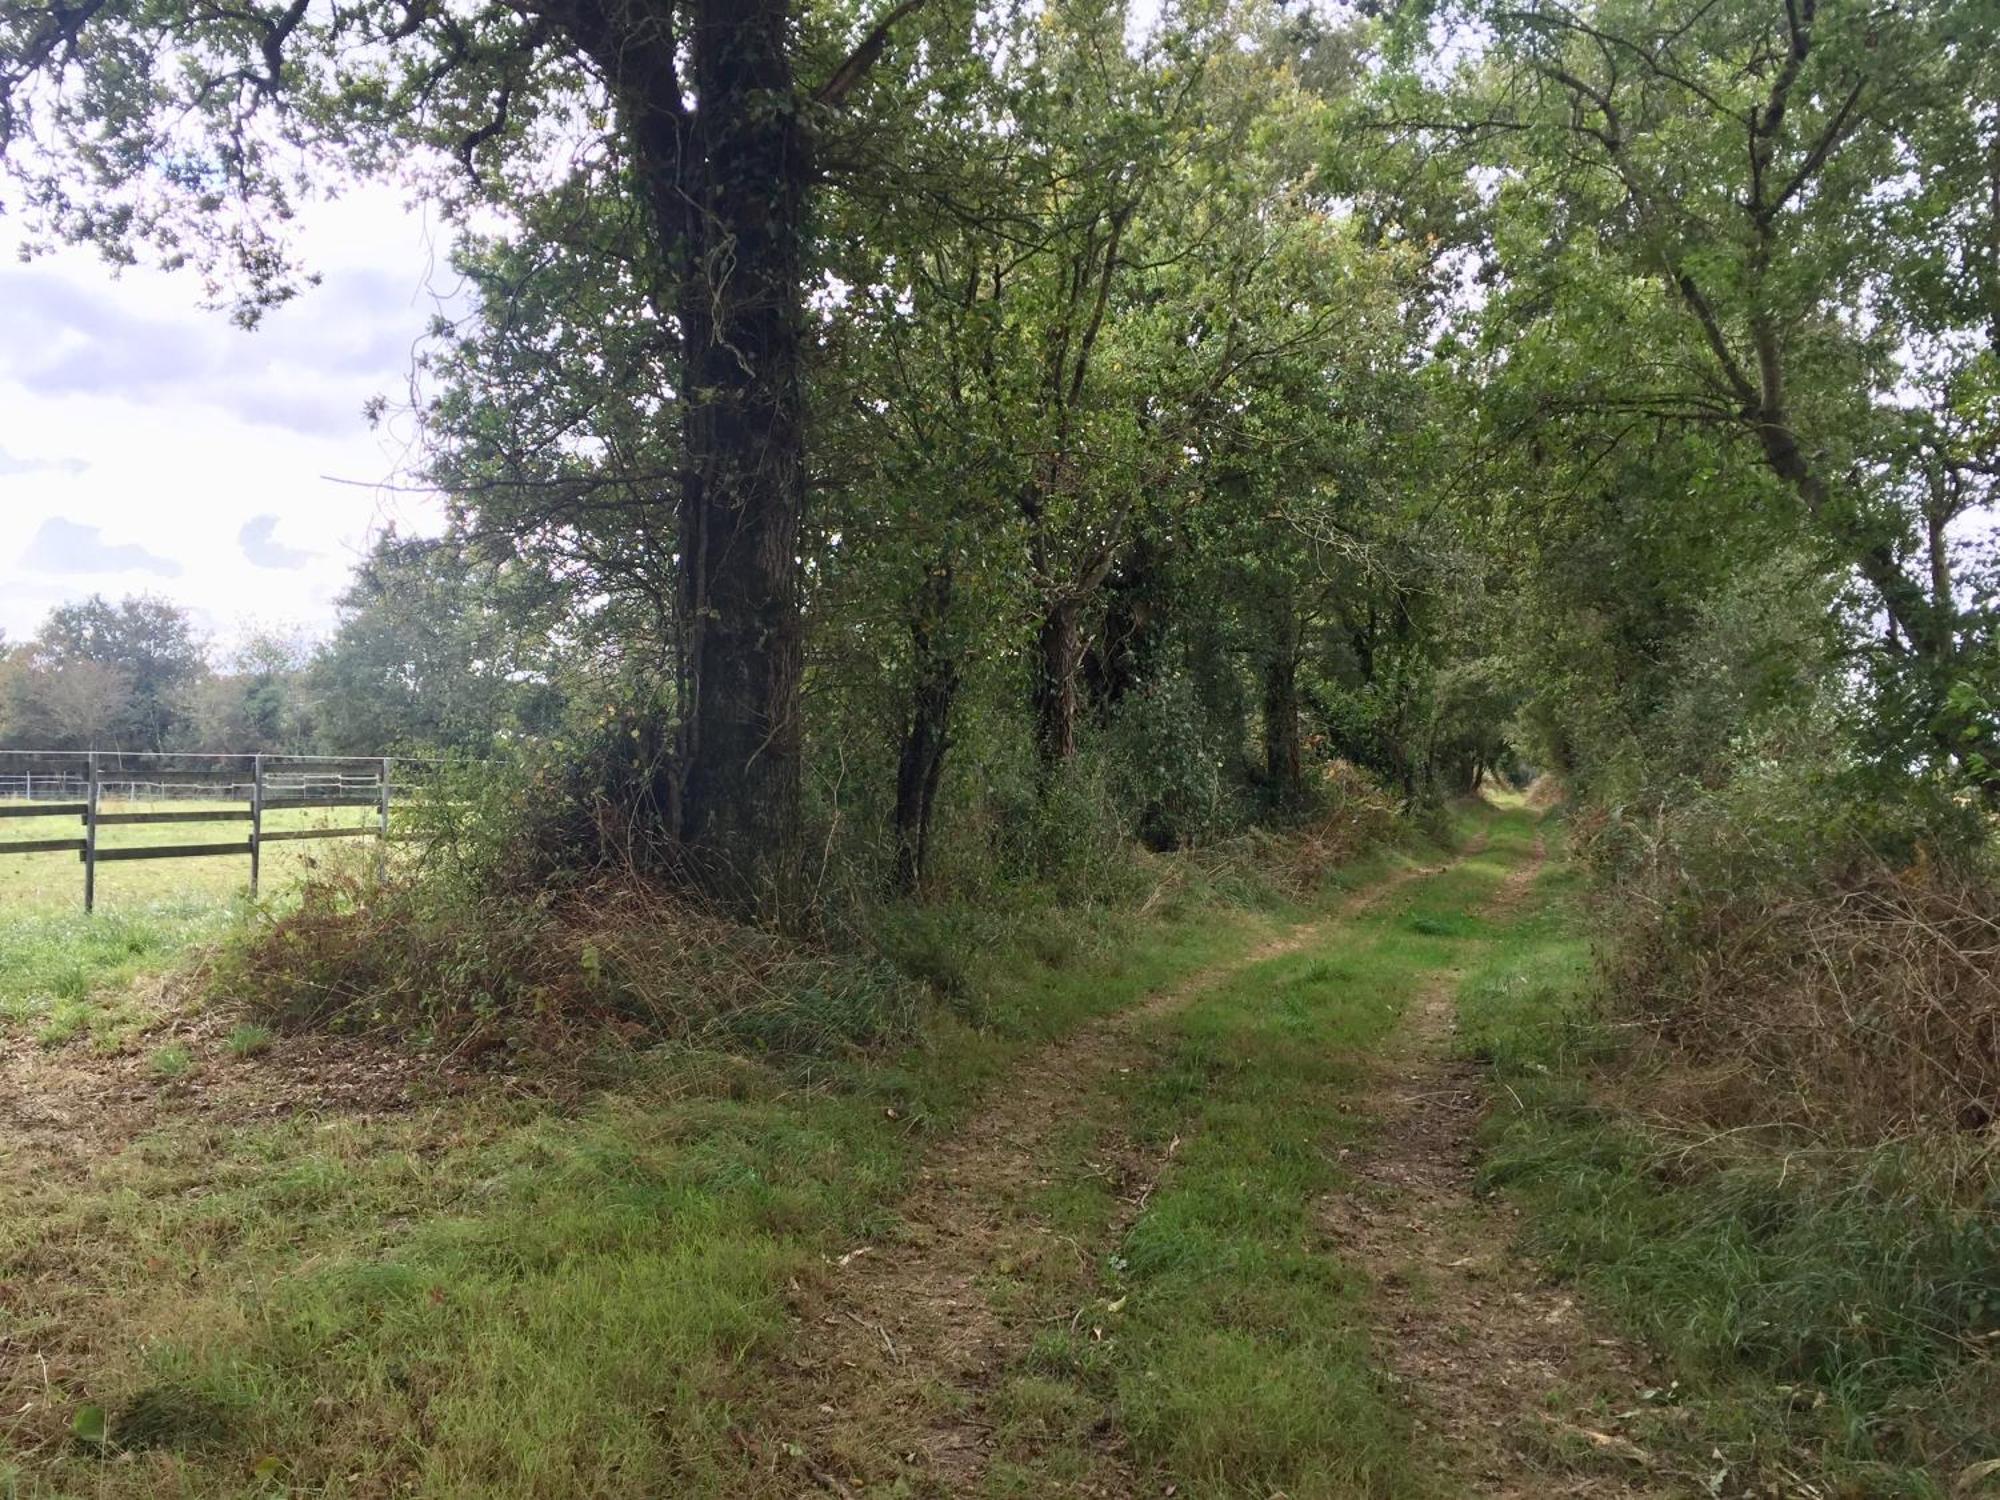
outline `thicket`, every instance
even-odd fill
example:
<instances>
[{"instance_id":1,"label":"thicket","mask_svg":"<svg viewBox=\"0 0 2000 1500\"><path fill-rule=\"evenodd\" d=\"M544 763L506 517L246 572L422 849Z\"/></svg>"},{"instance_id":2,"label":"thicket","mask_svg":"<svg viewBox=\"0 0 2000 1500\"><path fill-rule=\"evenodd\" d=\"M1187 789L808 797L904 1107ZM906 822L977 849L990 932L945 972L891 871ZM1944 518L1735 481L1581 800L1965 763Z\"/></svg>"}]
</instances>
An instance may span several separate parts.
<instances>
[{"instance_id":1,"label":"thicket","mask_svg":"<svg viewBox=\"0 0 2000 1500\"><path fill-rule=\"evenodd\" d=\"M884 894L894 853L828 814L807 905L787 927L753 923L667 879L630 840L641 821L600 792L588 799L574 785L579 761L546 746L504 765L488 761L441 769L408 811L402 856L383 868L370 855L330 862L233 933L206 980L215 992L281 1026L376 1032L476 1052L575 1054L611 1041L829 1057L908 1041L928 1007L940 1006L978 1023L992 955L1028 953L1062 966L1102 942L1106 924L1185 912L1194 906L1260 908L1307 898L1369 849L1403 840L1407 823L1393 794L1364 771L1328 765L1281 826L1242 819L1197 844L1156 852L1134 835L1134 806L1112 790L1120 776L1115 750L1088 751L1056 793L1032 796L1009 788L999 766L982 787L985 804L967 810L920 903ZM575 858L580 837L599 853L587 866Z\"/></svg>"}]
</instances>

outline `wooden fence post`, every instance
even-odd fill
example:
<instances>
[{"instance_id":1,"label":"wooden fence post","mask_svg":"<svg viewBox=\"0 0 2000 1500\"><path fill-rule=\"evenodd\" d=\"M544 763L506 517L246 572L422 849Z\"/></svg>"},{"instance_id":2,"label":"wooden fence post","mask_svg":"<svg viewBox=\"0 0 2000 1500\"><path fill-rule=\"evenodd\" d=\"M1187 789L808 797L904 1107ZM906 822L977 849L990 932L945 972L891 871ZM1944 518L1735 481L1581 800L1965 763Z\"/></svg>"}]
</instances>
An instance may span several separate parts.
<instances>
[{"instance_id":1,"label":"wooden fence post","mask_svg":"<svg viewBox=\"0 0 2000 1500\"><path fill-rule=\"evenodd\" d=\"M380 799L377 874L378 881L386 877L386 853L390 829L391 776L392 772L391 759L383 756L380 765Z\"/></svg>"},{"instance_id":2,"label":"wooden fence post","mask_svg":"<svg viewBox=\"0 0 2000 1500\"><path fill-rule=\"evenodd\" d=\"M84 815L85 829L85 846L83 853L85 872L84 907L86 914L94 913L99 800L99 754L93 750L88 755L86 810Z\"/></svg>"},{"instance_id":3,"label":"wooden fence post","mask_svg":"<svg viewBox=\"0 0 2000 1500\"><path fill-rule=\"evenodd\" d=\"M251 807L250 864L250 893L253 900L259 895L263 805L263 755L259 753L253 756L253 773Z\"/></svg>"}]
</instances>

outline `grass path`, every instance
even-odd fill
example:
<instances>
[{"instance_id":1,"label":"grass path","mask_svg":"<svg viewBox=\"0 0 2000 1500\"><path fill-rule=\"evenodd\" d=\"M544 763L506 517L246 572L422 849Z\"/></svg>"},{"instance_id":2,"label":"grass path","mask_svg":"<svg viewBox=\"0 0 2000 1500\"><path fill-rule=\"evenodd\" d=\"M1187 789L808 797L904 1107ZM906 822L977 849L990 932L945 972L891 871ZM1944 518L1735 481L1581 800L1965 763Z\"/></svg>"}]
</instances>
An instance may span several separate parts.
<instances>
[{"instance_id":1,"label":"grass path","mask_svg":"<svg viewBox=\"0 0 2000 1500\"><path fill-rule=\"evenodd\" d=\"M1507 1210L1478 1190L1477 1133L1485 1093L1479 1067L1456 1053L1456 969L1432 974L1385 1047L1361 1107L1372 1119L1371 1139L1347 1161L1356 1183L1324 1204L1327 1225L1343 1257L1367 1270L1375 1290L1368 1306L1375 1350L1409 1405L1450 1493L1520 1500L1557 1496L1628 1497L1664 1495L1648 1474L1653 1459L1621 1429L1621 1412L1640 1402L1643 1358L1512 1252L1515 1227ZM1531 857L1509 870L1481 916L1504 926L1533 896L1546 851L1538 830Z\"/></svg>"},{"instance_id":2,"label":"grass path","mask_svg":"<svg viewBox=\"0 0 2000 1500\"><path fill-rule=\"evenodd\" d=\"M1446 866L1405 871L1220 968L1206 970L1027 1059L960 1131L931 1148L889 1234L850 1249L799 1305L775 1420L790 1434L793 1493L871 1496L1499 1497L1664 1495L1615 1413L1638 1399L1640 1359L1510 1253L1511 1221L1476 1191L1473 1133L1481 1107L1473 1066L1453 1056L1452 1002L1463 967L1501 942L1535 893L1543 852L1533 820L1521 810L1492 810L1465 853Z\"/></svg>"},{"instance_id":3,"label":"grass path","mask_svg":"<svg viewBox=\"0 0 2000 1500\"><path fill-rule=\"evenodd\" d=\"M902 1206L893 1244L858 1246L844 1257L829 1294L803 1309L794 1372L798 1430L809 1435L800 1452L807 1475L834 1494L917 1475L931 1492L954 1495L979 1493L985 1483L1001 1421L991 1402L1007 1369L1031 1343L1040 1319L988 1296L984 1289L1047 1256L1084 1256L1083 1248L1031 1207L1063 1134L1088 1113L1093 1093L1146 1064L1145 1032L1233 973L1326 944L1334 930L1433 869L1412 866L1349 898L1332 912L1297 924L1222 968L1205 970L1028 1058L990 1104L929 1154L916 1190ZM1086 1169L1113 1187L1117 1201L1106 1228L1120 1233L1139 1215L1172 1154L1155 1158L1122 1141L1096 1149Z\"/></svg>"}]
</instances>

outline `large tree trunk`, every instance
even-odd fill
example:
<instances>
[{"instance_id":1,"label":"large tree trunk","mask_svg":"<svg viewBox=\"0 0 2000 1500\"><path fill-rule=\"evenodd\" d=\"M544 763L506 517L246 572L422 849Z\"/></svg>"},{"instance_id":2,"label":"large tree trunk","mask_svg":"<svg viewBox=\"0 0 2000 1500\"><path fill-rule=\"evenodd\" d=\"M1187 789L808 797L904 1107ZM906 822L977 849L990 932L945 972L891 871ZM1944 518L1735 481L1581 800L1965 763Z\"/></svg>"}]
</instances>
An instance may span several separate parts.
<instances>
[{"instance_id":1,"label":"large tree trunk","mask_svg":"<svg viewBox=\"0 0 2000 1500\"><path fill-rule=\"evenodd\" d=\"M926 871L929 839L936 799L949 744L950 719L961 681L956 658L940 639L945 615L951 605L952 575L948 566L932 572L910 623L915 670L911 706L899 758L894 822L895 864L892 877L895 893L909 895L920 889Z\"/></svg>"},{"instance_id":2,"label":"large tree trunk","mask_svg":"<svg viewBox=\"0 0 2000 1500\"><path fill-rule=\"evenodd\" d=\"M1304 796L1297 671L1298 667L1298 632L1295 619L1286 611L1285 624L1264 665L1263 719L1267 785L1274 805L1282 809L1298 807Z\"/></svg>"},{"instance_id":3,"label":"large tree trunk","mask_svg":"<svg viewBox=\"0 0 2000 1500\"><path fill-rule=\"evenodd\" d=\"M662 275L652 294L656 313L677 325L680 359L673 397L682 414L678 517L679 704L673 771L655 802L686 876L733 906L773 912L797 863L801 746L798 704L802 673L799 542L805 501L803 400L800 380L804 207L811 171L793 70L791 0L693 0L691 31L677 38L668 12L647 0L574 0L564 18L604 76L626 127L654 223ZM684 64L695 98L690 109L681 81Z\"/></svg>"},{"instance_id":4,"label":"large tree trunk","mask_svg":"<svg viewBox=\"0 0 2000 1500\"><path fill-rule=\"evenodd\" d=\"M680 525L685 687L680 828L689 871L704 887L732 902L769 906L796 862L801 750L799 714L802 656L798 552L804 505L804 425L800 370L803 209L809 170L792 77L789 0L699 0L689 52L698 100L682 171L688 195L681 290L683 453Z\"/></svg>"},{"instance_id":5,"label":"large tree trunk","mask_svg":"<svg viewBox=\"0 0 2000 1500\"><path fill-rule=\"evenodd\" d=\"M1082 656L1081 605L1074 597L1066 597L1048 606L1038 633L1034 701L1037 747L1045 766L1061 765L1074 757L1077 748L1078 676Z\"/></svg>"}]
</instances>

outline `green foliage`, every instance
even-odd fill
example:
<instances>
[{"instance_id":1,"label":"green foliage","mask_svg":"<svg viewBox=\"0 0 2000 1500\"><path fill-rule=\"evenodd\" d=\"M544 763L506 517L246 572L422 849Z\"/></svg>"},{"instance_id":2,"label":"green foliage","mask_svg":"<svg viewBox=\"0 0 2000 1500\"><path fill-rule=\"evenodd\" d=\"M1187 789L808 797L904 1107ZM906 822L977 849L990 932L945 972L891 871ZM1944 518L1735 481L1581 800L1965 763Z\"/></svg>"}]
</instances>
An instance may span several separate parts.
<instances>
[{"instance_id":1,"label":"green foliage","mask_svg":"<svg viewBox=\"0 0 2000 1500\"><path fill-rule=\"evenodd\" d=\"M560 597L539 574L482 556L469 542L402 538L392 532L381 537L341 601L341 624L311 664L307 679L321 702L320 742L333 754L372 755L407 745L485 755L522 735L546 734L559 720L564 691L558 683Z\"/></svg>"},{"instance_id":2,"label":"green foliage","mask_svg":"<svg viewBox=\"0 0 2000 1500\"><path fill-rule=\"evenodd\" d=\"M1978 4L1924 4L1889 18L1761 3L1657 5L1603 0L1585 7L1445 5L1424 12L1486 30L1491 44L1442 68L1403 30L1410 57L1382 78L1375 123L1398 121L1408 150L1446 155L1476 195L1461 231L1489 290L1451 345L1495 447L1484 508L1501 520L1500 550L1526 568L1523 652L1535 664L1536 730L1556 764L1597 772L1607 744L1649 717L1688 661L1680 646L1696 615L1733 592L1739 611L1757 613L1756 574L1784 600L1848 594L1834 654L1863 667L1870 690L1860 744L1887 765L1925 761L1976 789L1996 723L1951 687L1971 661L1982 680L1993 672L1992 552L1970 519L1992 497L1994 424L1990 407L1994 201L1932 189L1931 179L1969 184L1974 149L1992 150L1992 17ZM1754 661L1744 640L1726 685L1812 670L1829 640L1800 614L1774 637L1770 619L1744 619L1761 644L1791 655ZM1743 706L1730 701L1697 758L1713 764ZM1963 268L1957 293L1937 275L1944 264Z\"/></svg>"},{"instance_id":3,"label":"green foliage","mask_svg":"<svg viewBox=\"0 0 2000 1500\"><path fill-rule=\"evenodd\" d=\"M309 754L323 747L319 710L324 705L308 675L316 647L303 638L263 631L242 642L223 670L209 673L183 697L184 719L175 737L175 748L235 754L263 752Z\"/></svg>"},{"instance_id":4,"label":"green foliage","mask_svg":"<svg viewBox=\"0 0 2000 1500\"><path fill-rule=\"evenodd\" d=\"M1128 832L1119 820L1106 784L1107 767L1099 755L1082 755L1048 775L1038 767L1025 767L1022 781L1002 791L998 805L1000 869L1006 877L1049 883L1060 894L1076 898L1131 890L1137 878Z\"/></svg>"},{"instance_id":5,"label":"green foliage","mask_svg":"<svg viewBox=\"0 0 2000 1500\"><path fill-rule=\"evenodd\" d=\"M1236 745L1218 742L1186 673L1160 676L1123 699L1113 710L1105 742L1123 824L1153 849L1167 849L1208 842L1236 827L1247 811L1231 776Z\"/></svg>"},{"instance_id":6,"label":"green foliage","mask_svg":"<svg viewBox=\"0 0 2000 1500\"><path fill-rule=\"evenodd\" d=\"M0 655L0 747L37 751L94 749L181 753L375 756L403 748L481 753L553 730L582 668L558 588L525 568L487 562L460 540L409 540L391 532L380 537L341 602L341 621L323 643L278 632L254 632L216 661L185 608L143 595L110 604L98 598L53 609L33 639Z\"/></svg>"},{"instance_id":7,"label":"green foliage","mask_svg":"<svg viewBox=\"0 0 2000 1500\"><path fill-rule=\"evenodd\" d=\"M34 637L18 650L16 668L3 681L10 700L0 718L13 748L82 749L109 746L155 751L167 748L179 724L184 696L208 674L204 645L185 611L162 599L137 595L113 605L95 594L84 601L53 607Z\"/></svg>"}]
</instances>

